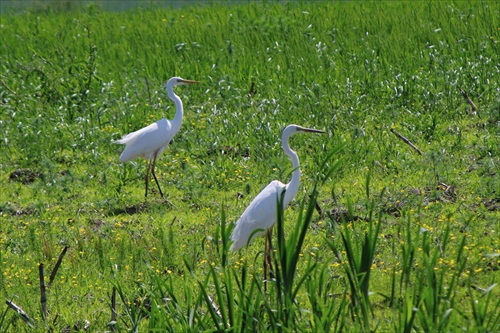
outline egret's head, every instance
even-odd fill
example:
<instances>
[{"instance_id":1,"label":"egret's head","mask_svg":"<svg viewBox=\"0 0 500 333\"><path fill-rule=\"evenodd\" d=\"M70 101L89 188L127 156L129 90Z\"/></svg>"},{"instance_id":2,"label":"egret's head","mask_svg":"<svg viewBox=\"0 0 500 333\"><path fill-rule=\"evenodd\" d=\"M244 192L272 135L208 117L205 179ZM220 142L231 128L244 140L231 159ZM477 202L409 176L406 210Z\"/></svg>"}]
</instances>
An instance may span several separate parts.
<instances>
[{"instance_id":1,"label":"egret's head","mask_svg":"<svg viewBox=\"0 0 500 333\"><path fill-rule=\"evenodd\" d=\"M197 84L200 82L192 80L187 80L180 77L173 77L167 81L166 84L167 89L170 90L174 87L178 85L193 84Z\"/></svg>"},{"instance_id":2,"label":"egret's head","mask_svg":"<svg viewBox=\"0 0 500 333\"><path fill-rule=\"evenodd\" d=\"M289 125L283 130L282 135L282 146L284 150L288 150L289 149L289 145L288 141L290 137L291 136L297 133L302 132L322 133L326 133L324 131L310 128L306 128L301 126L292 124L293 125Z\"/></svg>"},{"instance_id":3,"label":"egret's head","mask_svg":"<svg viewBox=\"0 0 500 333\"><path fill-rule=\"evenodd\" d=\"M290 124L292 125L288 125L283 131L283 137L289 137L294 134L298 132L306 132L321 133L325 133L324 131L310 128L306 128L298 125Z\"/></svg>"}]
</instances>

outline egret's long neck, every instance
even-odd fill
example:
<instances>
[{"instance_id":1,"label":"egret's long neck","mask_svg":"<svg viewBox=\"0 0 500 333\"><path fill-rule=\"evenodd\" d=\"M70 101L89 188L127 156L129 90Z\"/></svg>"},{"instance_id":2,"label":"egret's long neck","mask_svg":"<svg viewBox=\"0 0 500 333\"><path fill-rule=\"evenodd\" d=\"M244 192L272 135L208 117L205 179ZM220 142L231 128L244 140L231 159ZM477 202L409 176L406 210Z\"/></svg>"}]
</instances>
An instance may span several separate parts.
<instances>
[{"instance_id":1,"label":"egret's long neck","mask_svg":"<svg viewBox=\"0 0 500 333\"><path fill-rule=\"evenodd\" d=\"M183 105L181 100L179 96L174 93L172 89L168 89L168 95L171 100L175 102L176 111L175 115L172 121L171 120L172 129L172 133L174 134L178 132L182 124L183 116Z\"/></svg>"},{"instance_id":2,"label":"egret's long neck","mask_svg":"<svg viewBox=\"0 0 500 333\"><path fill-rule=\"evenodd\" d=\"M283 142L283 149L286 155L290 158L292 162L293 170L291 181L286 185L286 190L284 198L284 207L286 207L297 194L300 182L300 178L301 172L299 166L300 166L298 157L295 151L290 148L288 144L288 137L287 140Z\"/></svg>"}]
</instances>

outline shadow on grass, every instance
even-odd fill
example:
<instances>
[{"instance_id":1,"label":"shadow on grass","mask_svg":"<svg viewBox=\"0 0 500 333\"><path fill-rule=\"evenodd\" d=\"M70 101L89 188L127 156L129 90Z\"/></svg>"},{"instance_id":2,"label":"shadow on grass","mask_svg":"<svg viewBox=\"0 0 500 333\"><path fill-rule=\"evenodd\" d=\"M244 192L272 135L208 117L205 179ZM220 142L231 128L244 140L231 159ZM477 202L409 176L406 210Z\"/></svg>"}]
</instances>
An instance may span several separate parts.
<instances>
[{"instance_id":1,"label":"shadow on grass","mask_svg":"<svg viewBox=\"0 0 500 333\"><path fill-rule=\"evenodd\" d=\"M110 216L123 215L131 215L140 214L150 209L161 206L165 206L169 208L175 208L175 205L166 199L160 199L156 200L146 201L123 207L110 207L108 212Z\"/></svg>"},{"instance_id":2,"label":"shadow on grass","mask_svg":"<svg viewBox=\"0 0 500 333\"><path fill-rule=\"evenodd\" d=\"M142 202L140 203L123 207L118 207L110 208L109 213L109 214L114 216L119 215L124 215L122 214L128 215L132 215L139 214L145 211L149 206L150 205L146 202Z\"/></svg>"}]
</instances>

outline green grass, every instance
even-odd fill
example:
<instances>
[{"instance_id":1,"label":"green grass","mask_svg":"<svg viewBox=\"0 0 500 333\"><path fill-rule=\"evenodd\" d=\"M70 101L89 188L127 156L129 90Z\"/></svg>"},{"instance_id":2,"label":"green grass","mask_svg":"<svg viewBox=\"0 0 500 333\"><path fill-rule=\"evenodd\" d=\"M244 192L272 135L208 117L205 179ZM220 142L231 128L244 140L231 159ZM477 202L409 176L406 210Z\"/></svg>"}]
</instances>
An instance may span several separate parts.
<instances>
[{"instance_id":1,"label":"green grass","mask_svg":"<svg viewBox=\"0 0 500 333\"><path fill-rule=\"evenodd\" d=\"M0 297L21 306L32 320L30 327L7 305L0 309L0 332L84 330L97 331L110 330L112 289L116 290L118 331L197 331L203 330L293 331L500 331L499 275L500 233L499 193L500 133L499 4L493 1L457 2L421 1L417 2L319 2L315 3L214 5L176 9L138 9L122 12L106 12L93 5L64 11L65 6L1 15L0 34L0 151ZM228 234L248 203L273 178L288 182L292 166L281 150L281 130L290 123L326 130L328 135L294 138L290 145L298 152L303 173L298 198L281 214L275 235L275 279L264 292L262 264L263 237L237 254L229 253ZM201 81L201 85L176 88L185 105L185 121L179 133L157 162L157 173L167 200L153 194L144 200L145 160L120 165L118 157L123 148L110 142L174 112L162 83L174 75ZM44 263L46 282L64 246L70 247L47 293L47 317L41 311L38 265ZM406 137L423 152L421 156L391 132L391 128ZM478 108L473 111L458 89L464 90ZM315 198L323 214L317 214Z\"/></svg>"}]
</instances>

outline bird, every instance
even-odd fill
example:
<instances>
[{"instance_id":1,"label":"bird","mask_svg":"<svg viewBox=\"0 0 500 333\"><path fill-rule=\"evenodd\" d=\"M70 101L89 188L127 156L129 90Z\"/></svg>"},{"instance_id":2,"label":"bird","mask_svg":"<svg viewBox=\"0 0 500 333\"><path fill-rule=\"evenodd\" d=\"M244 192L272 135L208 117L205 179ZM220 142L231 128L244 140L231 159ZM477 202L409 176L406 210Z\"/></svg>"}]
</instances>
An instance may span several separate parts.
<instances>
[{"instance_id":1,"label":"bird","mask_svg":"<svg viewBox=\"0 0 500 333\"><path fill-rule=\"evenodd\" d=\"M148 160L145 182L146 188L145 195L147 198L148 190L148 185L149 173L151 172L158 187L161 197L164 198L164 196L154 171L156 160L175 135L179 130L182 124L183 118L183 103L179 96L174 93L173 88L179 85L196 84L201 83L194 80L187 80L180 77L171 77L165 84L168 96L175 104L176 108L175 117L171 120L164 118L143 128L129 134L124 135L122 138L113 142L119 144L124 144L125 148L119 157L122 163L130 161L140 157Z\"/></svg>"},{"instance_id":2,"label":"bird","mask_svg":"<svg viewBox=\"0 0 500 333\"><path fill-rule=\"evenodd\" d=\"M234 252L246 246L256 237L264 233L268 233L266 240L266 249L268 239L271 240L271 232L277 218L277 203L284 190L285 192L282 203L284 210L297 194L300 182L301 170L300 172L298 154L289 147L289 138L293 135L300 132L325 133L324 131L315 129L302 127L294 124L286 126L282 133L282 148L284 152L292 161L293 171L291 179L289 183L285 184L278 180L273 180L254 198L237 221L230 237L232 242L230 250Z\"/></svg>"}]
</instances>

